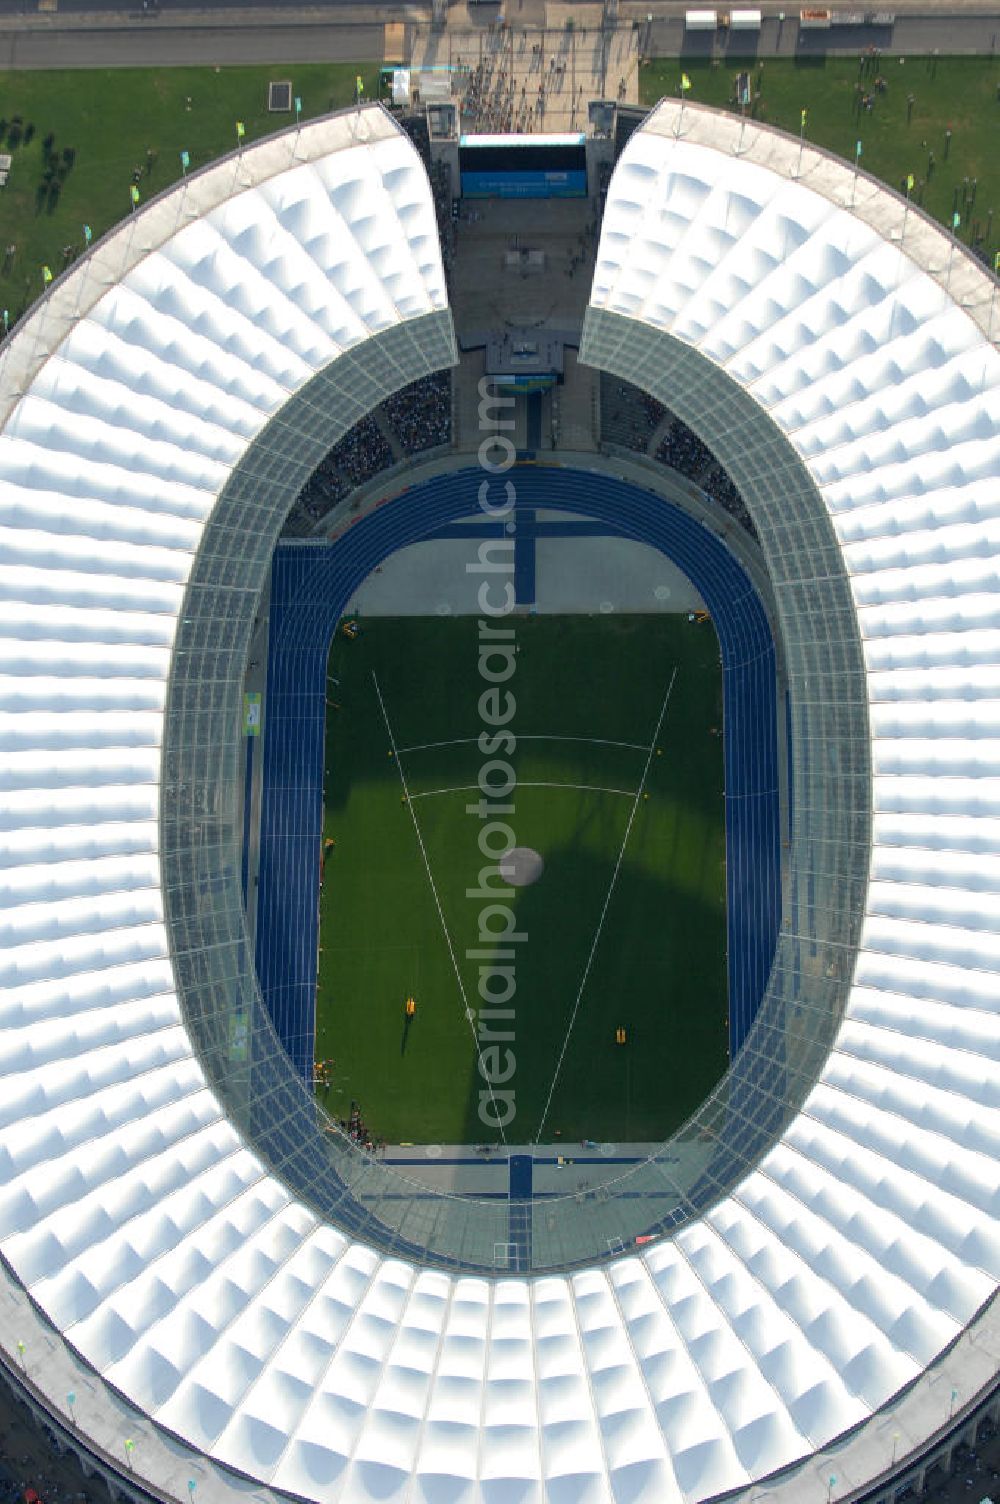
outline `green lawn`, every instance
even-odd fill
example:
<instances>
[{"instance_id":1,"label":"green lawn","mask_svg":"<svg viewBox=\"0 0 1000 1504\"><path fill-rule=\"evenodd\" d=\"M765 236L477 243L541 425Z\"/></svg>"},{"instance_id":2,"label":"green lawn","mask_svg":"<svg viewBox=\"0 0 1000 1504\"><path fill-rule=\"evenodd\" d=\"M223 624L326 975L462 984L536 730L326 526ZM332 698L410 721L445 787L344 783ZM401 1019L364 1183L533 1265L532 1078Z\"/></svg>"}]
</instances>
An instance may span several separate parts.
<instances>
[{"instance_id":1,"label":"green lawn","mask_svg":"<svg viewBox=\"0 0 1000 1504\"><path fill-rule=\"evenodd\" d=\"M853 161L856 139L863 140L862 168L899 190L909 172L918 180L913 199L950 228L955 188L961 193L964 177L979 179L972 214L964 215L960 236L968 245L978 220L981 247L992 257L1000 241L1000 222L989 219L992 208L1000 214L1000 61L993 58L945 57L900 59L884 56L879 67L888 86L870 113L855 114L855 86L859 80L859 58L772 60L750 66L755 88L760 87L759 119L798 135L802 108L808 110L807 139ZM715 66L707 60L684 59L683 66L693 84L690 99L720 108L730 104L738 67L732 64ZM677 96L681 66L677 59L657 59L642 67L640 77L642 104L652 106L665 94ZM953 132L947 161L945 131L949 126ZM933 151L936 163L928 180L929 153ZM907 95L915 96L909 123Z\"/></svg>"},{"instance_id":2,"label":"green lawn","mask_svg":"<svg viewBox=\"0 0 1000 1504\"><path fill-rule=\"evenodd\" d=\"M369 98L377 90L377 64L277 64L256 67L81 70L6 72L0 75L0 148L14 157L9 182L0 192L0 251L15 243L13 266L5 257L0 274L0 297L14 319L42 292L41 267L47 263L56 274L65 267L64 246L78 254L84 247L83 224L89 224L96 239L129 211L132 174L137 165L143 173L140 189L143 203L181 175L180 151L189 151L192 170L235 148L237 119L245 122L247 143L287 126L295 116L266 112L267 81L289 79L303 103L303 120L346 106L353 100L356 74L361 74ZM54 137L48 154L58 168L46 187L46 138Z\"/></svg>"},{"instance_id":3,"label":"green lawn","mask_svg":"<svg viewBox=\"0 0 1000 1504\"><path fill-rule=\"evenodd\" d=\"M515 975L516 1120L506 1129L509 1142L534 1138L575 1004L634 804L635 816L571 1032L543 1138L622 1140L663 1138L695 1109L727 1065L722 750L710 729L721 721L718 646L712 627L689 625L684 616L534 617L516 620L517 670L514 679L517 788L509 821L517 843L537 849L546 863L539 882L505 895L527 940L518 947ZM374 1133L392 1140L477 1142L495 1138L480 1121L476 1046L465 1009L477 1006L478 961L463 954L476 944L482 902L465 896L487 859L478 852L479 818L466 812L484 758L472 739L479 733L476 621L470 619L367 620L357 642L335 639L328 730L325 830L337 843L328 856L322 898L316 1053L336 1063L324 1103L339 1116L357 1098ZM674 667L678 670L647 782L649 799L633 800ZM462 980L457 979L410 811L415 814ZM393 759L373 680L375 671L400 757ZM407 1030L403 1003L413 993L418 1015ZM628 1045L614 1045L617 1025L627 1028ZM400 765L412 798L403 803Z\"/></svg>"},{"instance_id":4,"label":"green lawn","mask_svg":"<svg viewBox=\"0 0 1000 1504\"><path fill-rule=\"evenodd\" d=\"M288 124L291 117L266 113L267 80L290 78L306 119L350 104L359 71L370 99L376 90L377 64L276 64L256 67L27 71L0 73L0 138L14 160L8 186L0 191L0 250L15 244L13 261L0 255L0 299L15 321L42 291L42 265L57 273L84 247L83 224L89 224L96 239L129 211L131 174L139 166L143 202L180 176L180 150L187 149L195 168L234 148L236 119L245 121L247 143ZM761 118L797 133L801 108L809 109L808 135L813 140L851 159L858 135L864 142L863 167L896 187L909 171L926 183L915 195L928 211L949 224L955 188L966 177L979 179L975 207L961 231L967 242L978 219L981 244L992 254L1000 237L987 218L990 208L1000 209L1000 103L996 100L1000 63L986 58L908 59L904 66L888 57L882 67L890 88L858 126L854 113L855 59L768 61L762 70ZM736 68L686 58L694 99L724 108L730 100ZM642 67L642 102L651 106L665 93L676 94L680 68L677 59L660 59ZM945 161L944 131L949 124L953 132L949 159ZM915 94L912 120L907 124L906 95ZM934 175L927 181L928 154L936 156Z\"/></svg>"}]
</instances>

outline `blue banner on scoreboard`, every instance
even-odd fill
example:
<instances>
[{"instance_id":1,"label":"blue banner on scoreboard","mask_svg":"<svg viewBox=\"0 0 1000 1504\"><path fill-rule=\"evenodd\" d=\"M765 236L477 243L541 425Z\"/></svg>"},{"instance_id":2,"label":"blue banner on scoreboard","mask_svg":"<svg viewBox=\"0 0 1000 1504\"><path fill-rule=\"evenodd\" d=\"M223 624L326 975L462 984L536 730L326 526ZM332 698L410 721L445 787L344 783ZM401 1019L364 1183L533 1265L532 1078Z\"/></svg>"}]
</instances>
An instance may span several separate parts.
<instances>
[{"instance_id":1,"label":"blue banner on scoreboard","mask_svg":"<svg viewBox=\"0 0 1000 1504\"><path fill-rule=\"evenodd\" d=\"M586 170L502 170L480 171L463 170L461 174L461 189L463 197L536 198L561 197L585 197L587 191Z\"/></svg>"}]
</instances>

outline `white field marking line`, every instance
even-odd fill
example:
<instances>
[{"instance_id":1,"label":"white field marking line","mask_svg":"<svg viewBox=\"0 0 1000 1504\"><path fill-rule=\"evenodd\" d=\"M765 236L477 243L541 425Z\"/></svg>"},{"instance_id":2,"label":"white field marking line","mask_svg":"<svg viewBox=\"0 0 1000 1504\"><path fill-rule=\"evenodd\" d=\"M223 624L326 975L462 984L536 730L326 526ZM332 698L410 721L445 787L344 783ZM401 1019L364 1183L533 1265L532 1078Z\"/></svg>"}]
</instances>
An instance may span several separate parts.
<instances>
[{"instance_id":1,"label":"white field marking line","mask_svg":"<svg viewBox=\"0 0 1000 1504\"><path fill-rule=\"evenodd\" d=\"M446 922L436 885L432 873L424 842L410 797L403 769L376 674L373 668L372 679L383 716L394 759L398 769L401 783L413 824L426 872L462 999L464 1010L476 1048L477 1060L481 1068L482 1056L474 1015L470 1009L452 941ZM502 1125L499 1120L492 1082L487 1074L479 1070L488 1087L502 1141L507 1144Z\"/></svg>"},{"instance_id":2,"label":"white field marking line","mask_svg":"<svg viewBox=\"0 0 1000 1504\"><path fill-rule=\"evenodd\" d=\"M648 748L646 761L629 816L622 843L609 885L561 1049L555 1068L544 1108L534 1142L539 1143L583 994L596 952L603 926L624 856L628 839L646 779L677 674L676 665L670 679L652 738Z\"/></svg>"},{"instance_id":3,"label":"white field marking line","mask_svg":"<svg viewBox=\"0 0 1000 1504\"><path fill-rule=\"evenodd\" d=\"M518 742L540 740L573 742L622 748L632 750L647 751L646 744L641 744L607 739L551 734L519 734L515 737ZM472 744L478 741L478 737L469 737L409 746L399 749L404 753L416 752L450 746Z\"/></svg>"},{"instance_id":4,"label":"white field marking line","mask_svg":"<svg viewBox=\"0 0 1000 1504\"><path fill-rule=\"evenodd\" d=\"M608 788L598 786L567 784L551 782L530 782L517 780L516 789L535 788L564 789L580 791L591 791L634 798L637 791ZM479 784L468 785L437 789L413 794L408 796L413 800L440 795L477 790L481 792Z\"/></svg>"}]
</instances>

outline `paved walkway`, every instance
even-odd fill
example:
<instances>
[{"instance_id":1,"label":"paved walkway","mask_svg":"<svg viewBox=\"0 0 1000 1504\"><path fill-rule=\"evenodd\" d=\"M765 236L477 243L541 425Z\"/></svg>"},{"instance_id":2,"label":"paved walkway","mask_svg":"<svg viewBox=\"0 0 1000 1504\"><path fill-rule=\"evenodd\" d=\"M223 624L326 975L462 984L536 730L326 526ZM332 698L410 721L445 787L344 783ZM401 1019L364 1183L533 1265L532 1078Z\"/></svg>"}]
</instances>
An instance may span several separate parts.
<instances>
[{"instance_id":1,"label":"paved walkway","mask_svg":"<svg viewBox=\"0 0 1000 1504\"><path fill-rule=\"evenodd\" d=\"M460 21L441 33L426 25L415 28L412 47L412 68L449 67L455 92L462 98L464 127L484 132L567 132L587 129L589 101L613 97L638 105L639 48L642 35L630 21L609 29L602 28L602 6L591 4L572 5L551 1L540 8L539 20L531 22L519 14L511 26L504 29L462 28Z\"/></svg>"}]
</instances>

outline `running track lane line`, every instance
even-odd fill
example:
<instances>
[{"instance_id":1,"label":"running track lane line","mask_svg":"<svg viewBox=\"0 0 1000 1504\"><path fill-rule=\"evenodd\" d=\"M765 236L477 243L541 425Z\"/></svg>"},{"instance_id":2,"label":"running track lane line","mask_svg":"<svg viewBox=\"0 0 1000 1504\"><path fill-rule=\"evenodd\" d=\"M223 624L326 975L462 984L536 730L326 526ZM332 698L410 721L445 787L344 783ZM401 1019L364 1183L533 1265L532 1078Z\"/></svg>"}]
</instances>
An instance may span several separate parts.
<instances>
[{"instance_id":1,"label":"running track lane line","mask_svg":"<svg viewBox=\"0 0 1000 1504\"><path fill-rule=\"evenodd\" d=\"M401 782L407 806L409 810L435 904L444 935L475 1046L481 1074L489 1089L502 1142L507 1143L499 1117L492 1083L488 1075L482 1069L482 1056L474 1014L469 1005L454 949L430 866L424 842L410 797L403 769L376 674L373 668L372 678Z\"/></svg>"},{"instance_id":2,"label":"running track lane line","mask_svg":"<svg viewBox=\"0 0 1000 1504\"><path fill-rule=\"evenodd\" d=\"M544 1126L582 997L593 961L623 859L628 839L659 736L677 674L676 664L668 685L648 751L646 760L630 813L622 843L610 882L574 1005L550 1086L542 1116L533 1142L538 1144Z\"/></svg>"}]
</instances>

